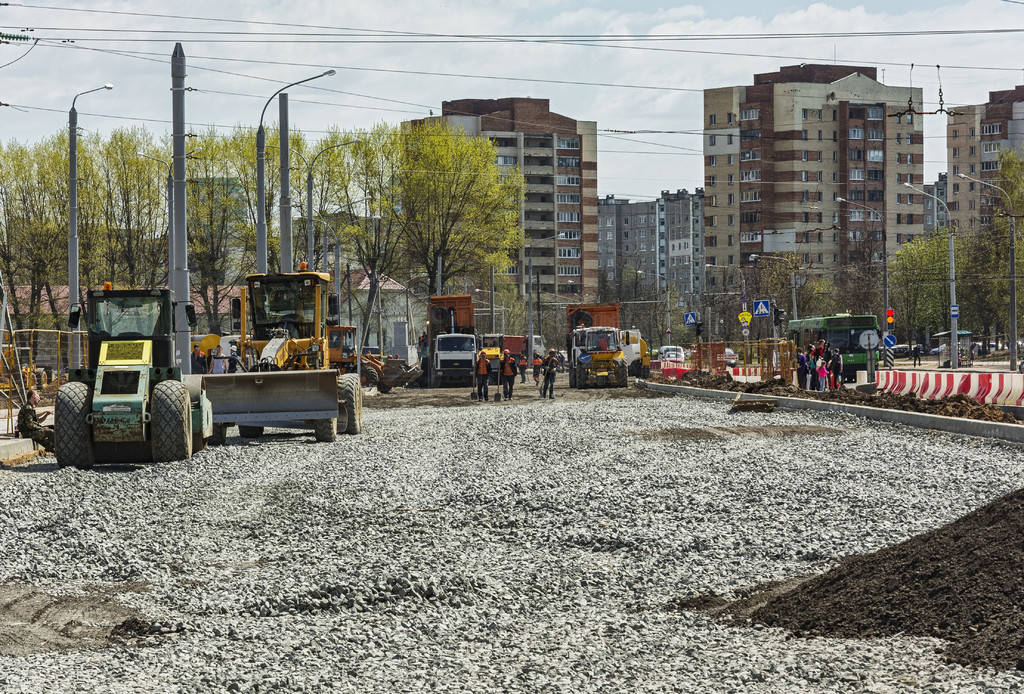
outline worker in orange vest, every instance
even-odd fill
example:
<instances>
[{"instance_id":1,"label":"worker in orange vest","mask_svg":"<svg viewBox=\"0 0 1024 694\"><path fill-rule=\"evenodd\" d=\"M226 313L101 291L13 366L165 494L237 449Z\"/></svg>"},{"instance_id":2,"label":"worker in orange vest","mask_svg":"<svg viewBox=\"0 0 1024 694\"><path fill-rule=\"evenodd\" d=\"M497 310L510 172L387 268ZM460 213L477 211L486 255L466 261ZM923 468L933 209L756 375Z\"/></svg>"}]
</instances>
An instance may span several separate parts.
<instances>
[{"instance_id":1,"label":"worker in orange vest","mask_svg":"<svg viewBox=\"0 0 1024 694\"><path fill-rule=\"evenodd\" d=\"M525 353L521 353L519 356L519 360L518 365L521 378L521 383L525 383L525 379L527 367L527 361Z\"/></svg>"},{"instance_id":2,"label":"worker in orange vest","mask_svg":"<svg viewBox=\"0 0 1024 694\"><path fill-rule=\"evenodd\" d=\"M500 371L503 389L504 400L511 400L518 366L516 357L511 355L509 350L506 349L501 360Z\"/></svg>"},{"instance_id":3,"label":"worker in orange vest","mask_svg":"<svg viewBox=\"0 0 1024 694\"><path fill-rule=\"evenodd\" d=\"M477 391L477 401L488 402L488 389L490 377L490 364L487 358L485 351L481 349L476 359L474 372L476 377Z\"/></svg>"},{"instance_id":4,"label":"worker in orange vest","mask_svg":"<svg viewBox=\"0 0 1024 694\"><path fill-rule=\"evenodd\" d=\"M556 373L558 369L559 362L556 350L551 349L547 358L543 362L543 367L544 379L541 394L542 399L547 395L550 399L554 399L554 385Z\"/></svg>"},{"instance_id":5,"label":"worker in orange vest","mask_svg":"<svg viewBox=\"0 0 1024 694\"><path fill-rule=\"evenodd\" d=\"M539 384L539 380L541 369L543 362L541 358L539 353L534 352L532 361L533 369L533 377L535 384Z\"/></svg>"}]
</instances>

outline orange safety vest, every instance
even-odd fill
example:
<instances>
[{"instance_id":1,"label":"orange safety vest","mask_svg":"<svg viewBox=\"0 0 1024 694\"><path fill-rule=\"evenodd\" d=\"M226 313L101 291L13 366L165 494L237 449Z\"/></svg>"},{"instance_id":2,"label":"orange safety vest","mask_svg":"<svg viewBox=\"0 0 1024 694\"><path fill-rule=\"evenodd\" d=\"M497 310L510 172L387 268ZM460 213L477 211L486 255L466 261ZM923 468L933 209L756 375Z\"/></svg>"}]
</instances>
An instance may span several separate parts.
<instances>
[{"instance_id":1,"label":"orange safety vest","mask_svg":"<svg viewBox=\"0 0 1024 694\"><path fill-rule=\"evenodd\" d=\"M488 360L485 356L481 356L477 358L476 369L476 373L479 375L485 375L489 373L490 369L490 365Z\"/></svg>"},{"instance_id":2,"label":"orange safety vest","mask_svg":"<svg viewBox=\"0 0 1024 694\"><path fill-rule=\"evenodd\" d=\"M505 360L503 372L503 375L507 376L511 376L515 375L515 362L514 358L510 357L509 359Z\"/></svg>"}]
</instances>

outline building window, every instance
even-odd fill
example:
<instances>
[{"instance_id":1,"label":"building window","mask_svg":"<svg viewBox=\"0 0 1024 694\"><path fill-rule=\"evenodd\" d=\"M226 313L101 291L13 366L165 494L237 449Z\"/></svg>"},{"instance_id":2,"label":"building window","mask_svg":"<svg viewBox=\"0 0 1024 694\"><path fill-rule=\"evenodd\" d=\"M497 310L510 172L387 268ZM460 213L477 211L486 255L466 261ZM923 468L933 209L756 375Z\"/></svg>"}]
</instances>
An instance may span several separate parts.
<instances>
[{"instance_id":1,"label":"building window","mask_svg":"<svg viewBox=\"0 0 1024 694\"><path fill-rule=\"evenodd\" d=\"M864 159L864 150L860 148L850 148L848 154L849 160L854 161L859 161Z\"/></svg>"},{"instance_id":2,"label":"building window","mask_svg":"<svg viewBox=\"0 0 1024 694\"><path fill-rule=\"evenodd\" d=\"M580 266L576 265L559 265L557 269L557 274L560 276L578 276L581 274L581 270Z\"/></svg>"},{"instance_id":3,"label":"building window","mask_svg":"<svg viewBox=\"0 0 1024 694\"><path fill-rule=\"evenodd\" d=\"M716 146L717 139L717 135L710 135L709 138L709 146Z\"/></svg>"},{"instance_id":4,"label":"building window","mask_svg":"<svg viewBox=\"0 0 1024 694\"><path fill-rule=\"evenodd\" d=\"M753 182L761 180L761 169L750 169L741 171L740 176L741 182Z\"/></svg>"},{"instance_id":5,"label":"building window","mask_svg":"<svg viewBox=\"0 0 1024 694\"><path fill-rule=\"evenodd\" d=\"M707 178L707 185L710 187L715 187L717 183L717 177L713 175Z\"/></svg>"},{"instance_id":6,"label":"building window","mask_svg":"<svg viewBox=\"0 0 1024 694\"><path fill-rule=\"evenodd\" d=\"M728 174L728 179L727 181L728 185L734 185L735 179L734 174Z\"/></svg>"},{"instance_id":7,"label":"building window","mask_svg":"<svg viewBox=\"0 0 1024 694\"><path fill-rule=\"evenodd\" d=\"M759 118L759 108L748 108L740 110L740 120L755 120Z\"/></svg>"},{"instance_id":8,"label":"building window","mask_svg":"<svg viewBox=\"0 0 1024 694\"><path fill-rule=\"evenodd\" d=\"M983 144L983 152L988 153L992 153L1000 151L1000 142L989 142Z\"/></svg>"},{"instance_id":9,"label":"building window","mask_svg":"<svg viewBox=\"0 0 1024 694\"><path fill-rule=\"evenodd\" d=\"M579 168L580 164L580 157L557 157L557 167L574 168Z\"/></svg>"},{"instance_id":10,"label":"building window","mask_svg":"<svg viewBox=\"0 0 1024 694\"><path fill-rule=\"evenodd\" d=\"M761 139L761 129L745 129L740 131L740 140L741 142L758 140Z\"/></svg>"},{"instance_id":11,"label":"building window","mask_svg":"<svg viewBox=\"0 0 1024 694\"><path fill-rule=\"evenodd\" d=\"M717 157L714 155L710 155L708 158L708 165L709 167L713 167L717 165Z\"/></svg>"},{"instance_id":12,"label":"building window","mask_svg":"<svg viewBox=\"0 0 1024 694\"><path fill-rule=\"evenodd\" d=\"M849 171L849 181L861 181L865 180L865 170L862 168L851 168Z\"/></svg>"},{"instance_id":13,"label":"building window","mask_svg":"<svg viewBox=\"0 0 1024 694\"><path fill-rule=\"evenodd\" d=\"M581 257L581 249L577 247L558 247L558 258L577 258Z\"/></svg>"},{"instance_id":14,"label":"building window","mask_svg":"<svg viewBox=\"0 0 1024 694\"><path fill-rule=\"evenodd\" d=\"M567 138L557 137L557 148L562 149L580 149L580 140L577 138Z\"/></svg>"},{"instance_id":15,"label":"building window","mask_svg":"<svg viewBox=\"0 0 1024 694\"><path fill-rule=\"evenodd\" d=\"M740 161L752 161L761 159L761 149L748 149L740 151Z\"/></svg>"},{"instance_id":16,"label":"building window","mask_svg":"<svg viewBox=\"0 0 1024 694\"><path fill-rule=\"evenodd\" d=\"M727 123L731 125L734 121L734 114L730 112L728 113L727 114Z\"/></svg>"},{"instance_id":17,"label":"building window","mask_svg":"<svg viewBox=\"0 0 1024 694\"><path fill-rule=\"evenodd\" d=\"M760 190L748 190L746 191L741 191L740 198L740 203L747 202L757 202L761 200L761 194Z\"/></svg>"},{"instance_id":18,"label":"building window","mask_svg":"<svg viewBox=\"0 0 1024 694\"><path fill-rule=\"evenodd\" d=\"M578 186L580 185L581 179L579 175L556 175L556 181L557 185Z\"/></svg>"},{"instance_id":19,"label":"building window","mask_svg":"<svg viewBox=\"0 0 1024 694\"><path fill-rule=\"evenodd\" d=\"M727 215L727 222L728 226L734 226L735 224L735 215L731 214Z\"/></svg>"},{"instance_id":20,"label":"building window","mask_svg":"<svg viewBox=\"0 0 1024 694\"><path fill-rule=\"evenodd\" d=\"M982 171L994 171L999 169L999 161L983 161L981 167Z\"/></svg>"},{"instance_id":21,"label":"building window","mask_svg":"<svg viewBox=\"0 0 1024 694\"><path fill-rule=\"evenodd\" d=\"M709 117L709 125L713 126L716 125L717 119L716 114L710 114Z\"/></svg>"},{"instance_id":22,"label":"building window","mask_svg":"<svg viewBox=\"0 0 1024 694\"><path fill-rule=\"evenodd\" d=\"M884 162L884 151L881 149L869 149L867 152L867 161L872 162Z\"/></svg>"},{"instance_id":23,"label":"building window","mask_svg":"<svg viewBox=\"0 0 1024 694\"><path fill-rule=\"evenodd\" d=\"M867 120L883 120L884 116L884 108L877 106L870 106L866 108L867 114Z\"/></svg>"},{"instance_id":24,"label":"building window","mask_svg":"<svg viewBox=\"0 0 1024 694\"><path fill-rule=\"evenodd\" d=\"M958 139L959 137L959 130L954 128L951 132L951 139Z\"/></svg>"},{"instance_id":25,"label":"building window","mask_svg":"<svg viewBox=\"0 0 1024 694\"><path fill-rule=\"evenodd\" d=\"M864 128L849 128L849 139L864 139Z\"/></svg>"},{"instance_id":26,"label":"building window","mask_svg":"<svg viewBox=\"0 0 1024 694\"><path fill-rule=\"evenodd\" d=\"M872 128L866 131L868 140L880 141L884 140L884 129Z\"/></svg>"},{"instance_id":27,"label":"building window","mask_svg":"<svg viewBox=\"0 0 1024 694\"><path fill-rule=\"evenodd\" d=\"M958 147L953 147L955 148L952 148L951 156L954 158L959 158L960 154L960 151Z\"/></svg>"},{"instance_id":28,"label":"building window","mask_svg":"<svg viewBox=\"0 0 1024 694\"><path fill-rule=\"evenodd\" d=\"M727 134L726 137L727 141L726 142L727 145L733 145L734 141L734 136L731 134Z\"/></svg>"},{"instance_id":29,"label":"building window","mask_svg":"<svg viewBox=\"0 0 1024 694\"><path fill-rule=\"evenodd\" d=\"M497 165L502 166L513 166L517 164L517 160L515 156L502 155L498 155L496 158Z\"/></svg>"},{"instance_id":30,"label":"building window","mask_svg":"<svg viewBox=\"0 0 1024 694\"><path fill-rule=\"evenodd\" d=\"M804 130L801 130L801 139L805 141L808 140L808 132L806 129L802 129Z\"/></svg>"},{"instance_id":31,"label":"building window","mask_svg":"<svg viewBox=\"0 0 1024 694\"><path fill-rule=\"evenodd\" d=\"M988 123L982 125L982 135L1000 134L1001 124L999 123Z\"/></svg>"},{"instance_id":32,"label":"building window","mask_svg":"<svg viewBox=\"0 0 1024 694\"><path fill-rule=\"evenodd\" d=\"M580 222L580 213L575 211L558 211L557 214L557 222Z\"/></svg>"},{"instance_id":33,"label":"building window","mask_svg":"<svg viewBox=\"0 0 1024 694\"><path fill-rule=\"evenodd\" d=\"M580 194L575 194L559 193L555 196L558 203L569 204L579 204L581 199ZM608 219L611 221L611 218Z\"/></svg>"}]
</instances>

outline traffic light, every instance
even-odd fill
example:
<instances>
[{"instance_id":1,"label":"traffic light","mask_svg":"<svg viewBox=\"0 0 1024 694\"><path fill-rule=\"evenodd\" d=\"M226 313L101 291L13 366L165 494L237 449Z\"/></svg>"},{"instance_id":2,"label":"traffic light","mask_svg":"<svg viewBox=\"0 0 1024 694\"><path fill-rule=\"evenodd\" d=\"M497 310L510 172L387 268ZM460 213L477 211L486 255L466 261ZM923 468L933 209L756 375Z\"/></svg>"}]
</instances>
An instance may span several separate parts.
<instances>
[{"instance_id":1,"label":"traffic light","mask_svg":"<svg viewBox=\"0 0 1024 694\"><path fill-rule=\"evenodd\" d=\"M894 309L886 309L886 323L891 326L894 322Z\"/></svg>"},{"instance_id":2,"label":"traffic light","mask_svg":"<svg viewBox=\"0 0 1024 694\"><path fill-rule=\"evenodd\" d=\"M703 323L701 322L695 322L694 327L695 335L699 337L702 333L703 329Z\"/></svg>"},{"instance_id":3,"label":"traffic light","mask_svg":"<svg viewBox=\"0 0 1024 694\"><path fill-rule=\"evenodd\" d=\"M784 319L783 317L786 313L786 311L780 308L776 307L773 309L774 313L773 320L775 326L782 326Z\"/></svg>"}]
</instances>

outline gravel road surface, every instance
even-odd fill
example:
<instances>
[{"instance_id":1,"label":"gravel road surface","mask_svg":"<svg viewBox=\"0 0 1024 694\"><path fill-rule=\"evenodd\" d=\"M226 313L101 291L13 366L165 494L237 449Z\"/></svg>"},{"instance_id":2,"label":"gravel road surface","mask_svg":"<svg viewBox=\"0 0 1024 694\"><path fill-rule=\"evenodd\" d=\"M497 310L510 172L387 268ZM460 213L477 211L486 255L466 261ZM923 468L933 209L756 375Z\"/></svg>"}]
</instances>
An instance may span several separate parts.
<instances>
[{"instance_id":1,"label":"gravel road surface","mask_svg":"<svg viewBox=\"0 0 1024 694\"><path fill-rule=\"evenodd\" d=\"M324 444L286 432L254 440L233 438L182 463L57 471L52 459L0 471L0 692L758 692L998 692L1024 689L1024 674L944 664L938 640L899 637L872 641L795 638L779 628L736 626L670 607L674 601L699 596L741 597L755 584L824 572L843 556L870 552L944 524L1021 485L1024 462L1019 447L819 412L730 413L726 403L648 394L633 388L544 401L525 385L512 403L465 403L465 392L446 403L412 391L366 399L363 434Z\"/></svg>"}]
</instances>

